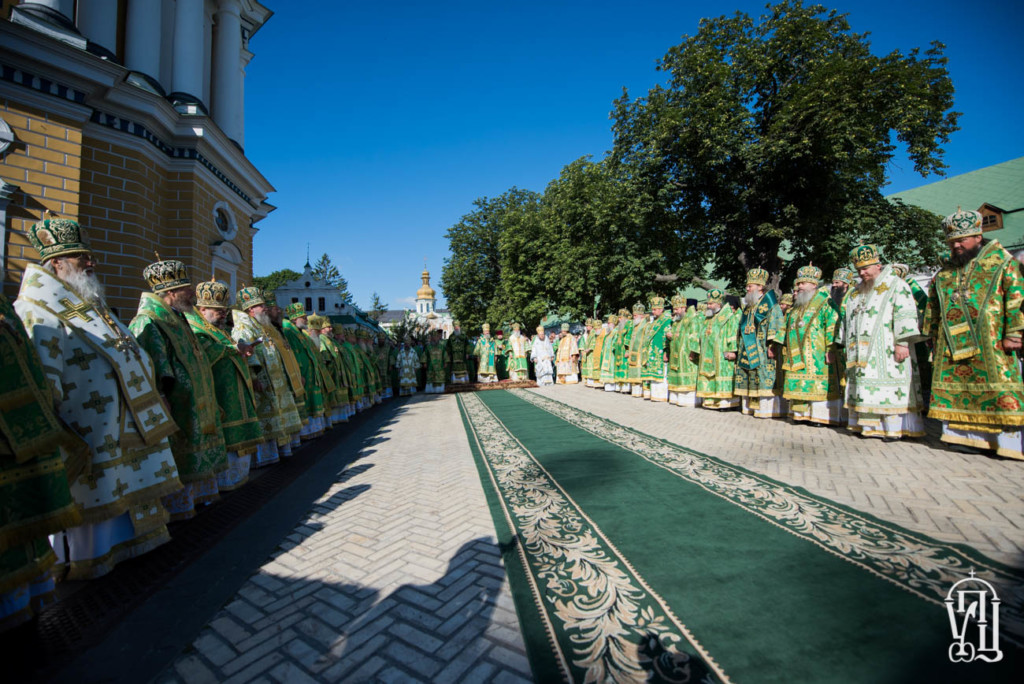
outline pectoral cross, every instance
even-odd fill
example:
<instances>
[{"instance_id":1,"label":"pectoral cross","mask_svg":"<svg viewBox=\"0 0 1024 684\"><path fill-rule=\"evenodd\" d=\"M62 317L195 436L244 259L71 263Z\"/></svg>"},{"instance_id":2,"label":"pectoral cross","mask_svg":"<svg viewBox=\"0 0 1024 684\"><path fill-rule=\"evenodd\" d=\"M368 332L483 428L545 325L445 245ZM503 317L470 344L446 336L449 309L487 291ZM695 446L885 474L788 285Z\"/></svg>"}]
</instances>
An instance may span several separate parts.
<instances>
[{"instance_id":1,"label":"pectoral cross","mask_svg":"<svg viewBox=\"0 0 1024 684\"><path fill-rule=\"evenodd\" d=\"M66 308L57 314L61 318L67 320L78 317L84 322L89 322L93 319L85 313L93 309L92 305L86 302L78 304L73 304L69 298L64 298L58 301Z\"/></svg>"}]
</instances>

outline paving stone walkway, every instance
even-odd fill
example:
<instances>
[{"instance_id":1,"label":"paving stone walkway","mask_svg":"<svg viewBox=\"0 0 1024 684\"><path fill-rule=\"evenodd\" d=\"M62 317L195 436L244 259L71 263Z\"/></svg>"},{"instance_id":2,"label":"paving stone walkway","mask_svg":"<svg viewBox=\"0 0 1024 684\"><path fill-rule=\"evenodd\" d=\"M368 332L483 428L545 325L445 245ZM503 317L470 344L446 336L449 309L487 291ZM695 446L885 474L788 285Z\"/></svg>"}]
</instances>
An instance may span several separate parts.
<instances>
[{"instance_id":1,"label":"paving stone walkway","mask_svg":"<svg viewBox=\"0 0 1024 684\"><path fill-rule=\"evenodd\" d=\"M785 420L757 419L732 411L683 408L575 385L547 387L532 390L645 433L683 445L828 498L943 541L967 544L997 561L1024 568L1024 462L954 452L937 440L937 423L930 421L930 435L924 439L886 443L878 439L860 437L844 429L794 424Z\"/></svg>"},{"instance_id":2,"label":"paving stone walkway","mask_svg":"<svg viewBox=\"0 0 1024 684\"><path fill-rule=\"evenodd\" d=\"M203 682L422 681L529 682L530 671L487 505L453 395L413 397L313 506L306 518L197 635L192 644L156 681L194 684Z\"/></svg>"}]
</instances>

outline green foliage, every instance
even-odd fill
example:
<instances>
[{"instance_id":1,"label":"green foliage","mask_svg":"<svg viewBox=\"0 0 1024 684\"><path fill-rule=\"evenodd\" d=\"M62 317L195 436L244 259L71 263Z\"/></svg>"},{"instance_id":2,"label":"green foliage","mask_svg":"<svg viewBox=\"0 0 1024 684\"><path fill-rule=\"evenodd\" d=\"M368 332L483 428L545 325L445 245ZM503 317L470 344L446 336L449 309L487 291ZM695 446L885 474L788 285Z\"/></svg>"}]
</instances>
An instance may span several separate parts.
<instances>
[{"instance_id":1,"label":"green foliage","mask_svg":"<svg viewBox=\"0 0 1024 684\"><path fill-rule=\"evenodd\" d=\"M913 262L930 260L940 228L912 210L891 206L882 195L886 167L902 142L919 174L942 173L942 146L958 127L942 44L935 43L922 55L919 49L872 56L866 34L852 33L845 15L794 0L772 5L757 23L744 13L702 21L698 33L670 49L658 67L668 75L667 83L632 101L626 93L615 103L613 160L647 179L679 214L680 238L704 244L714 261L716 275L739 283L746 268L761 266L786 275L810 258L825 270L846 262L847 247L870 235L881 242L888 259L898 252ZM784 269L779 254L784 243L796 261Z\"/></svg>"},{"instance_id":2,"label":"green foliage","mask_svg":"<svg viewBox=\"0 0 1024 684\"><path fill-rule=\"evenodd\" d=\"M412 340L412 345L425 345L429 340L430 330L428 325L417 320L415 316L411 314L407 314L404 318L390 326L388 330L388 334L394 342L399 343L403 341Z\"/></svg>"},{"instance_id":3,"label":"green foliage","mask_svg":"<svg viewBox=\"0 0 1024 684\"><path fill-rule=\"evenodd\" d=\"M262 289L267 293L271 295L279 287L285 283L300 278L302 274L290 269L281 269L273 272L266 276L255 276L253 279L253 285Z\"/></svg>"},{"instance_id":4,"label":"green foliage","mask_svg":"<svg viewBox=\"0 0 1024 684\"><path fill-rule=\"evenodd\" d=\"M352 295L348 292L347 280L341 276L339 269L333 264L331 259L325 252L316 263L312 267L311 272L314 277L327 283L337 288L342 294L343 301L350 304L352 300Z\"/></svg>"},{"instance_id":5,"label":"green foliage","mask_svg":"<svg viewBox=\"0 0 1024 684\"><path fill-rule=\"evenodd\" d=\"M366 312L367 316L371 318L375 321L379 321L383 315L388 309L388 304L382 301L378 293L376 291L372 293L370 309Z\"/></svg>"},{"instance_id":6,"label":"green foliage","mask_svg":"<svg viewBox=\"0 0 1024 684\"><path fill-rule=\"evenodd\" d=\"M605 160L581 158L565 166L542 195L514 188L494 199L478 198L475 208L447 231L452 256L445 262L441 285L452 311L467 330L519 321L530 327L548 313L579 320L704 281L706 264L713 267L712 276L742 287L746 270L764 266L787 287L797 268L811 261L827 274L848 262L848 251L861 240L879 243L887 261L901 260L913 266L935 264L942 245L939 218L921 209L887 201L882 194L887 167L901 143L920 174L943 173L942 146L957 128L958 113L951 111L953 91L939 42L924 51L873 56L866 34L853 33L844 15L796 0L783 0L756 21L744 13L702 21L698 33L669 50L659 66L668 80L634 101L626 92L613 105L614 148Z\"/></svg>"}]
</instances>

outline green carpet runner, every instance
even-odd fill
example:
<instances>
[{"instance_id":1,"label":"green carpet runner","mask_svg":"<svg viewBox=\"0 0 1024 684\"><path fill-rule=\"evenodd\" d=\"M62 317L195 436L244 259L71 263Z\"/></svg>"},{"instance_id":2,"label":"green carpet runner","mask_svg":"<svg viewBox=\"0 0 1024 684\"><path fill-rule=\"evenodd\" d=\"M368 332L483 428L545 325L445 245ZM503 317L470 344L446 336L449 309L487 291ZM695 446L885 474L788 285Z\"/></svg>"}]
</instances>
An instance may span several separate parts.
<instances>
[{"instance_id":1,"label":"green carpet runner","mask_svg":"<svg viewBox=\"0 0 1024 684\"><path fill-rule=\"evenodd\" d=\"M1007 681L1021 667L1024 630L1024 574L962 546L943 543L717 459L635 431L530 391L517 390L459 396L460 408L496 524L536 680L541 681L659 681L816 682ZM951 586L973 571L1000 591L1002 662L952 665L947 655L952 638L944 600Z\"/></svg>"}]
</instances>

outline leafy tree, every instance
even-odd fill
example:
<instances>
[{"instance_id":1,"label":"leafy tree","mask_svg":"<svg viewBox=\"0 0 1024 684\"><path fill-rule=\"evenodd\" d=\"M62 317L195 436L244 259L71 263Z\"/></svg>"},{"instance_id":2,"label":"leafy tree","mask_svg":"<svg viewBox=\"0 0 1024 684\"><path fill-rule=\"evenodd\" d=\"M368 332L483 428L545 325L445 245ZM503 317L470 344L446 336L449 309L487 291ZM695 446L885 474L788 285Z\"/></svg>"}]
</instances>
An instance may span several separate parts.
<instances>
[{"instance_id":1,"label":"leafy tree","mask_svg":"<svg viewBox=\"0 0 1024 684\"><path fill-rule=\"evenodd\" d=\"M503 236L514 235L537 209L540 197L534 192L512 188L495 199L479 198L474 202L475 209L446 231L451 255L445 262L442 272L441 287L451 311L466 330L474 330L491 317L522 316L535 315L532 309L547 308L545 303L536 303L535 298L538 289L529 274L544 266L528 263L529 255L544 250L543 237L535 234L524 236L532 251L515 255L506 248L506 266L513 260L526 285L503 277L501 243ZM522 307L533 307L528 314ZM497 303L497 309L491 310L492 303Z\"/></svg>"},{"instance_id":2,"label":"leafy tree","mask_svg":"<svg viewBox=\"0 0 1024 684\"><path fill-rule=\"evenodd\" d=\"M383 302L378 293L376 291L372 293L370 309L367 311L367 315L375 321L379 321L385 312L388 311L388 304Z\"/></svg>"},{"instance_id":3,"label":"leafy tree","mask_svg":"<svg viewBox=\"0 0 1024 684\"><path fill-rule=\"evenodd\" d=\"M413 345L426 344L429 340L430 330L428 324L418 321L414 314L407 312L405 317L395 323L388 329L388 333L392 340L398 343L411 339Z\"/></svg>"},{"instance_id":4,"label":"leafy tree","mask_svg":"<svg viewBox=\"0 0 1024 684\"><path fill-rule=\"evenodd\" d=\"M253 279L253 285L262 289L267 293L272 295L276 289L285 283L300 278L302 274L290 269L281 269L273 272L266 276L255 276Z\"/></svg>"},{"instance_id":5,"label":"leafy tree","mask_svg":"<svg viewBox=\"0 0 1024 684\"><path fill-rule=\"evenodd\" d=\"M351 303L352 297L348 290L347 280L341 276L339 269L333 264L331 259L325 252L314 265L311 270L313 276L337 288L342 294L343 300L347 303Z\"/></svg>"},{"instance_id":6,"label":"leafy tree","mask_svg":"<svg viewBox=\"0 0 1024 684\"><path fill-rule=\"evenodd\" d=\"M922 54L919 49L874 56L866 34L853 33L845 15L794 0L773 4L757 22L744 13L703 20L697 33L669 50L658 67L668 75L667 83L632 101L625 92L612 113L615 142L611 162L677 215L674 227L683 242L703 245L718 275L740 283L745 269L760 266L789 277L810 258L826 271L847 261L847 251L862 238L878 239L890 259L897 252L913 263L932 260L939 237L938 224L917 210L888 203L882 195L886 168L901 142L921 176L944 171L942 146L957 128L958 113L952 111L953 91L941 43L935 42ZM793 261L783 269L781 253L793 255Z\"/></svg>"}]
</instances>

